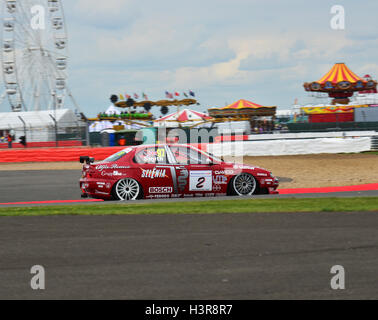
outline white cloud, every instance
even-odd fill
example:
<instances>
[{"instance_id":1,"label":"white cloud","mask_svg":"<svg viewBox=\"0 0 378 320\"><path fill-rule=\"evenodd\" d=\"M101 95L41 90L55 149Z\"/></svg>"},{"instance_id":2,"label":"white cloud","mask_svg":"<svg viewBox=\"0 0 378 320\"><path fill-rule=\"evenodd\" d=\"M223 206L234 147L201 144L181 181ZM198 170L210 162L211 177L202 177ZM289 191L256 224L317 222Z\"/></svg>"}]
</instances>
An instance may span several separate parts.
<instances>
[{"instance_id":1,"label":"white cloud","mask_svg":"<svg viewBox=\"0 0 378 320\"><path fill-rule=\"evenodd\" d=\"M331 0L319 2L288 1L212 0L173 1L133 0L64 0L64 4L69 34L70 64L70 86L78 101L89 114L95 114L107 106L109 94L115 92L145 92L153 99L163 98L165 90L186 90L191 88L196 90L203 105L212 106L243 97L260 103L286 105L305 93L302 87L303 82L319 79L335 62L344 61L359 75L369 73L378 77L378 68L376 62L378 44L375 36L378 25L375 15L378 5L376 1L362 6L354 2L346 2L346 31L333 31L329 27Z\"/></svg>"}]
</instances>

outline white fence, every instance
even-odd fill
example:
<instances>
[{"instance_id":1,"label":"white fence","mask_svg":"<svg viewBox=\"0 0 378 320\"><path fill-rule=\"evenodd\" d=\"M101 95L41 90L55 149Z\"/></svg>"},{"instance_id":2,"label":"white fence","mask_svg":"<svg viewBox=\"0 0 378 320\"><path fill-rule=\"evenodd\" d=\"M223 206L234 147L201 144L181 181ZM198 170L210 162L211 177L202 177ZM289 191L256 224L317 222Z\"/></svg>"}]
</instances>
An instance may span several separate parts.
<instances>
[{"instance_id":1,"label":"white fence","mask_svg":"<svg viewBox=\"0 0 378 320\"><path fill-rule=\"evenodd\" d=\"M341 131L339 132L313 132L291 133L283 133L263 134L249 135L248 138L250 141L261 140L271 140L284 139L282 140L291 139L303 139L326 138L335 138L358 137L370 137L378 135L378 132L374 131Z\"/></svg>"},{"instance_id":2,"label":"white fence","mask_svg":"<svg viewBox=\"0 0 378 320\"><path fill-rule=\"evenodd\" d=\"M378 133L374 131L369 132L363 131L361 132L349 132L341 133L337 132L325 133L310 133L278 134L255 136L250 136L251 141L241 141L218 143L208 145L208 151L219 157L222 156L267 156L290 155L311 154L334 153L356 153L373 150L373 142L376 138L371 137L378 137Z\"/></svg>"}]
</instances>

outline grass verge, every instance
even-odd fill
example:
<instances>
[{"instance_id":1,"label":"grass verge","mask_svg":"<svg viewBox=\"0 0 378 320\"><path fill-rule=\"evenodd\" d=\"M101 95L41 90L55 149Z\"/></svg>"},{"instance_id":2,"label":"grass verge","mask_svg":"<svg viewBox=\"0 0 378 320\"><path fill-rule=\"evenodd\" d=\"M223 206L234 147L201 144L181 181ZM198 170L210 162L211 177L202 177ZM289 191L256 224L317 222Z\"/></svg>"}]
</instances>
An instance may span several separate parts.
<instances>
[{"instance_id":1,"label":"grass verge","mask_svg":"<svg viewBox=\"0 0 378 320\"><path fill-rule=\"evenodd\" d=\"M368 197L360 198L356 197L354 198L325 198L309 199L305 198L301 199L290 198L282 199L257 199L235 200L222 200L182 202L172 202L141 204L121 204L117 203L108 205L88 205L66 206L28 207L6 208L0 208L0 216L36 216L59 215L97 215L152 214L194 214L198 213L203 214L230 213L285 212L345 212L374 211L378 212L378 197Z\"/></svg>"}]
</instances>

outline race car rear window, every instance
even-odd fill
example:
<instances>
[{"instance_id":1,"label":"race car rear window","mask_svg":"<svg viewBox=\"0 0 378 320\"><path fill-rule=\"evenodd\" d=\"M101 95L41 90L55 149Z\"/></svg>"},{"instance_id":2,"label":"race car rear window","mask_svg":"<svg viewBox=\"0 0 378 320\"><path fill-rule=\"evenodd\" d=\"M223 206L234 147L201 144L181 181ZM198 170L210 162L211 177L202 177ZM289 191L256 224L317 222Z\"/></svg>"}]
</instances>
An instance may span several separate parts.
<instances>
[{"instance_id":1,"label":"race car rear window","mask_svg":"<svg viewBox=\"0 0 378 320\"><path fill-rule=\"evenodd\" d=\"M129 148L124 150L123 150L112 155L105 159L104 162L113 162L118 160L122 158L123 157L133 149Z\"/></svg>"}]
</instances>

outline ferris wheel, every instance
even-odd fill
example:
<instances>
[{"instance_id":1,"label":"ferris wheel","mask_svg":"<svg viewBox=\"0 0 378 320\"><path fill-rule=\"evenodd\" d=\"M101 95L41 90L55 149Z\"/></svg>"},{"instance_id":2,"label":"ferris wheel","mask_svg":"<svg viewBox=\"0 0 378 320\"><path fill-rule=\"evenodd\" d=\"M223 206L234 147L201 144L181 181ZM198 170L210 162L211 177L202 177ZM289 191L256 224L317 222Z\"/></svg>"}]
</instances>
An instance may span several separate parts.
<instances>
[{"instance_id":1,"label":"ferris wheel","mask_svg":"<svg viewBox=\"0 0 378 320\"><path fill-rule=\"evenodd\" d=\"M12 111L31 111L55 109L63 108L67 97L73 98L67 87L67 68L68 58L66 25L61 0L1 0L3 4L2 51L2 69L5 91L2 97L8 100ZM40 15L36 24L31 23L36 21L36 14Z\"/></svg>"}]
</instances>

